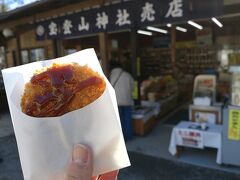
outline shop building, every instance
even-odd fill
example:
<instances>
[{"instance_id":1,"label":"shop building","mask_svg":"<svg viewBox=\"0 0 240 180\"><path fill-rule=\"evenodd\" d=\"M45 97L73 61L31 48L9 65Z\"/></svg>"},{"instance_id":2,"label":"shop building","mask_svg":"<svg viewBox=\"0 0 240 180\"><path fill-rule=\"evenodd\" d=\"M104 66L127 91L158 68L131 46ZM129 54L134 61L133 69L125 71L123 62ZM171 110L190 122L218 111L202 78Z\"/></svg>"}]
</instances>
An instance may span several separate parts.
<instances>
[{"instance_id":1,"label":"shop building","mask_svg":"<svg viewBox=\"0 0 240 180\"><path fill-rule=\"evenodd\" d=\"M38 1L2 14L0 17L1 41L1 68L10 67L40 60L50 59L88 48L94 48L101 61L102 67L107 75L109 70L108 64L109 60L114 58L124 62L125 67L135 78L138 83L138 89L135 96L137 99L152 100L154 101L163 98L168 97L174 89L180 93L182 97L191 96L193 80L196 75L204 73L211 73L219 69L219 63L223 68L228 64L227 61L228 54L237 51L238 37L238 30L237 26L239 18L238 13L239 2L232 0L214 0L210 2L200 2L196 0L180 1L172 1L168 0L160 2L156 1L112 1L108 0L96 1L86 1L73 2L65 1ZM144 92L145 87L143 82L151 77L156 77L169 75L175 78L178 88L175 87L173 80L170 89L160 92L161 87L153 87ZM211 19L213 17L225 26L222 28L215 24ZM201 27L195 27L188 23L198 23Z\"/></svg>"},{"instance_id":2,"label":"shop building","mask_svg":"<svg viewBox=\"0 0 240 180\"><path fill-rule=\"evenodd\" d=\"M84 49L89 48L94 48L100 60L105 73L108 75L109 71L109 60L116 59L123 62L125 67L135 78L138 83L138 90L135 91L135 98L139 100L150 100L155 101L170 96L175 90L179 94L180 99L189 100L193 87L193 79L197 74L208 73L212 70L215 71L219 68L219 64L225 66L227 62L228 53L237 51L235 47L237 43L238 33L237 23L239 18L238 13L239 2L232 0L214 0L210 3L206 1L189 0L183 1L168 0L159 2L154 0L150 1L143 1L127 0L119 1L103 0L99 1L89 0L75 2L73 1L50 1L37 1L4 13L0 16L1 44L1 68L10 67L36 61L58 57ZM148 78L157 80L164 75L166 79L157 84L164 84L166 80L173 80L168 89L161 92L161 86L149 88L145 91L144 81L150 82ZM218 26L210 19L214 17L224 24L224 29ZM200 29L191 25L189 20L200 25ZM223 60L219 63L219 55ZM177 84L178 88L173 84Z\"/></svg>"},{"instance_id":3,"label":"shop building","mask_svg":"<svg viewBox=\"0 0 240 180\"><path fill-rule=\"evenodd\" d=\"M213 0L209 1L185 0L180 1L172 0L159 1L155 0L148 1L142 0L124 0L120 1L106 0L84 0L76 2L72 1L60 1L51 0L47 1L38 1L3 13L0 17L0 27L1 33L0 46L1 68L11 67L36 61L58 57L88 48L94 48L107 76L109 72L109 60L116 59L123 62L126 69L135 77L136 83L135 99L139 102L161 102L161 108L160 117L179 105L192 99L193 82L196 75L203 74L215 74L227 68L229 64L239 64L239 32L238 23L240 18L239 11L240 3L236 0ZM229 86L224 80L221 89L225 92ZM220 21L220 25L215 23Z\"/></svg>"},{"instance_id":4,"label":"shop building","mask_svg":"<svg viewBox=\"0 0 240 180\"><path fill-rule=\"evenodd\" d=\"M47 0L45 1L36 1L30 4L11 10L0 15L0 65L1 69L38 61L59 57L88 48L94 48L104 71L107 76L109 75L109 61L114 59L123 63L125 69L132 74L135 80L135 90L133 94L136 101L136 106L133 116L134 130L137 135L144 135L152 129L158 120L161 121L166 114L171 113L179 107L187 104L189 114L188 119L175 118L172 139L164 146L169 146L169 152L173 155L177 154L177 146L184 146L202 149L206 147L218 149L216 162L220 164L225 163L239 166L239 160L234 147L238 147L240 138L240 113L239 108L233 110L225 109L229 103L240 107L240 90L238 82L233 88L230 70L231 65L240 65L240 32L239 28L240 16L240 0L161 0L95 0L67 1ZM214 99L206 100L208 105L195 105L203 100L194 99L195 95L211 97ZM209 86L212 91L200 92L201 86L205 88ZM214 75L213 80L203 79L209 75ZM200 77L199 84L195 83L198 75L205 75ZM191 121L202 123L195 126ZM178 123L185 120L191 120L186 123ZM1 89L5 90L2 82ZM235 79L240 79L237 74ZM239 69L235 70L239 73ZM198 130L202 130L199 134Z\"/></svg>"},{"instance_id":5,"label":"shop building","mask_svg":"<svg viewBox=\"0 0 240 180\"><path fill-rule=\"evenodd\" d=\"M103 67L107 73L108 67L108 62L111 58L112 50L114 55L122 56L124 50L131 55L131 72L137 77L137 65L136 60L142 47L161 46L159 42L169 50L168 54L174 69L176 58L175 44L176 40L175 27L172 28L173 30L168 29L168 36L161 39L157 33L154 33L154 38L149 39L142 37L137 34L137 30L144 29L149 25L160 26L165 26L169 23L175 24L176 23L185 22L189 19L195 19L208 18L223 15L223 10L224 2L215 0L213 3L203 5L194 1L180 1L178 5L173 1L164 1L160 3L156 1L149 2L145 1L109 1L98 0L94 1L82 1L78 3L69 2L65 1L61 2L55 1L38 1L5 13L1 17L1 29L5 36L1 42L5 50L4 55L5 59L2 66L9 67L44 59L49 59L65 55L65 54L90 47L93 47L101 57ZM200 11L207 7L205 14ZM106 16L108 22L102 22ZM98 16L99 24L95 24ZM175 6L180 8L174 10ZM107 11L107 14L102 13ZM126 42L119 42L120 40Z\"/></svg>"}]
</instances>

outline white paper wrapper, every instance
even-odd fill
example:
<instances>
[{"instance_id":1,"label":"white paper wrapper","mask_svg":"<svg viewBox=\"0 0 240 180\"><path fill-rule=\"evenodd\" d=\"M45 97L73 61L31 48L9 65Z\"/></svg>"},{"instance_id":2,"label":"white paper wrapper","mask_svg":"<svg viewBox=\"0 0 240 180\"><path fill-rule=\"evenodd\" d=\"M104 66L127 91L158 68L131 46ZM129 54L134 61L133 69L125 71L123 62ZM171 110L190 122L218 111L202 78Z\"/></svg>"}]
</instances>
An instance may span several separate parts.
<instances>
[{"instance_id":1,"label":"white paper wrapper","mask_svg":"<svg viewBox=\"0 0 240 180\"><path fill-rule=\"evenodd\" d=\"M86 144L92 147L94 159L94 170L93 175L97 175L114 170L120 169L129 166L130 164L123 137L121 127L114 90L103 73L94 50L92 49L87 49L61 58L45 61L41 61L2 70L5 87L16 138L24 177L27 180L39 180L62 179L66 167L72 155L73 145L80 143ZM32 117L22 113L20 105L21 99L24 89L25 84L29 81L35 70L51 65L53 62L67 64L65 63L75 62L81 65L87 65L106 79L106 89L102 95L92 103L79 110L73 111L59 117L38 118Z\"/></svg>"}]
</instances>

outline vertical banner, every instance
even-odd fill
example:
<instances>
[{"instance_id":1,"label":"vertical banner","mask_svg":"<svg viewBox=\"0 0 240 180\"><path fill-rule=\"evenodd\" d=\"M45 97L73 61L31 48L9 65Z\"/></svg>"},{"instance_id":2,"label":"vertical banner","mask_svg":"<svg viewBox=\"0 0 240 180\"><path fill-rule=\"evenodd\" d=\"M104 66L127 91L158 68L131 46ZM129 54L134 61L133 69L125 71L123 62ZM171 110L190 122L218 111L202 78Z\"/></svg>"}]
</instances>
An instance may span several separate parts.
<instances>
[{"instance_id":1,"label":"vertical banner","mask_svg":"<svg viewBox=\"0 0 240 180\"><path fill-rule=\"evenodd\" d=\"M229 116L228 133L228 138L231 140L239 141L240 139L240 110L232 109L230 109L229 112Z\"/></svg>"}]
</instances>

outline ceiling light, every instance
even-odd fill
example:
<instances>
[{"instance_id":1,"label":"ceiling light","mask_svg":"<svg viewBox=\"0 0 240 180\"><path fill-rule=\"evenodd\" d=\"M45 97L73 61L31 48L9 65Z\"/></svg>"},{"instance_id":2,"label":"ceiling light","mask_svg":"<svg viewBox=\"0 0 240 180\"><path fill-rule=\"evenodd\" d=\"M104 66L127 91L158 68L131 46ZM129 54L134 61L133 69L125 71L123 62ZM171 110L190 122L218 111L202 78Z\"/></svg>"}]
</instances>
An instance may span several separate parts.
<instances>
[{"instance_id":1,"label":"ceiling light","mask_svg":"<svg viewBox=\"0 0 240 180\"><path fill-rule=\"evenodd\" d=\"M166 30L162 29L149 26L148 25L147 29L153 31L154 31L161 33L166 34L169 32Z\"/></svg>"},{"instance_id":2,"label":"ceiling light","mask_svg":"<svg viewBox=\"0 0 240 180\"><path fill-rule=\"evenodd\" d=\"M192 21L188 21L188 25L189 24L201 30L204 28L200 25Z\"/></svg>"},{"instance_id":3,"label":"ceiling light","mask_svg":"<svg viewBox=\"0 0 240 180\"><path fill-rule=\"evenodd\" d=\"M4 28L2 32L3 36L7 38L10 37L14 36L14 34L12 30L8 28Z\"/></svg>"},{"instance_id":4,"label":"ceiling light","mask_svg":"<svg viewBox=\"0 0 240 180\"><path fill-rule=\"evenodd\" d=\"M223 24L218 20L214 17L213 16L212 21L215 23L221 28L223 27Z\"/></svg>"},{"instance_id":5,"label":"ceiling light","mask_svg":"<svg viewBox=\"0 0 240 180\"><path fill-rule=\"evenodd\" d=\"M171 27L173 26L169 23L167 23L167 27Z\"/></svg>"},{"instance_id":6,"label":"ceiling light","mask_svg":"<svg viewBox=\"0 0 240 180\"><path fill-rule=\"evenodd\" d=\"M177 26L176 29L177 30L183 32L187 32L187 29Z\"/></svg>"},{"instance_id":7,"label":"ceiling light","mask_svg":"<svg viewBox=\"0 0 240 180\"><path fill-rule=\"evenodd\" d=\"M151 36L152 34L152 32L142 30L138 30L137 33L140 34Z\"/></svg>"}]
</instances>

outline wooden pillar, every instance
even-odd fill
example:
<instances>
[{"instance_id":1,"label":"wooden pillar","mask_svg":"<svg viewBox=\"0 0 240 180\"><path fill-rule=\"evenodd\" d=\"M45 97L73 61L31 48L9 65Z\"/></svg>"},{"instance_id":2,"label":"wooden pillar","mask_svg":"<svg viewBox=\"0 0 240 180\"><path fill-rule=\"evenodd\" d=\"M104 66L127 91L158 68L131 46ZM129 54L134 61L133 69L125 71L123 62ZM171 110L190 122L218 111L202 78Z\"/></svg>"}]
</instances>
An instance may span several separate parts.
<instances>
[{"instance_id":1,"label":"wooden pillar","mask_svg":"<svg viewBox=\"0 0 240 180\"><path fill-rule=\"evenodd\" d=\"M131 38L130 36L131 42L131 59L132 71L132 75L135 81L134 88L134 93L133 93L135 101L135 105L139 105L141 104L141 100L140 87L141 83L140 64L141 62L139 54L139 49L137 39L137 31L136 29L132 29L131 32Z\"/></svg>"},{"instance_id":2,"label":"wooden pillar","mask_svg":"<svg viewBox=\"0 0 240 180\"><path fill-rule=\"evenodd\" d=\"M17 34L16 37L16 65L21 65L22 63L21 49L20 34Z\"/></svg>"},{"instance_id":3,"label":"wooden pillar","mask_svg":"<svg viewBox=\"0 0 240 180\"><path fill-rule=\"evenodd\" d=\"M76 50L78 51L82 50L82 49L81 45L76 45Z\"/></svg>"},{"instance_id":4,"label":"wooden pillar","mask_svg":"<svg viewBox=\"0 0 240 180\"><path fill-rule=\"evenodd\" d=\"M174 75L176 71L176 31L175 26L172 26L171 29L171 60L173 72Z\"/></svg>"},{"instance_id":5,"label":"wooden pillar","mask_svg":"<svg viewBox=\"0 0 240 180\"><path fill-rule=\"evenodd\" d=\"M6 63L7 67L11 67L19 65L20 63L19 57L20 57L19 39L15 36L15 37L10 38L7 40L6 47Z\"/></svg>"},{"instance_id":6,"label":"wooden pillar","mask_svg":"<svg viewBox=\"0 0 240 180\"><path fill-rule=\"evenodd\" d=\"M108 52L108 36L106 32L101 32L103 33L99 33L99 37L100 51L100 57L101 62L100 62L102 66L104 72L107 77L109 77L109 67Z\"/></svg>"},{"instance_id":7,"label":"wooden pillar","mask_svg":"<svg viewBox=\"0 0 240 180\"><path fill-rule=\"evenodd\" d=\"M133 77L136 79L137 79L137 34L135 29L132 29L131 32L130 40L131 40L131 63L132 69L131 67Z\"/></svg>"},{"instance_id":8,"label":"wooden pillar","mask_svg":"<svg viewBox=\"0 0 240 180\"><path fill-rule=\"evenodd\" d=\"M54 48L53 47L54 51L54 54L55 58L60 57L66 55L64 53L64 49L63 45L62 40L55 39L57 40L53 40L53 44Z\"/></svg>"}]
</instances>

